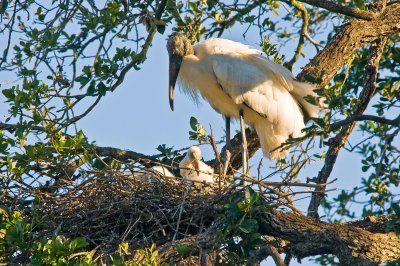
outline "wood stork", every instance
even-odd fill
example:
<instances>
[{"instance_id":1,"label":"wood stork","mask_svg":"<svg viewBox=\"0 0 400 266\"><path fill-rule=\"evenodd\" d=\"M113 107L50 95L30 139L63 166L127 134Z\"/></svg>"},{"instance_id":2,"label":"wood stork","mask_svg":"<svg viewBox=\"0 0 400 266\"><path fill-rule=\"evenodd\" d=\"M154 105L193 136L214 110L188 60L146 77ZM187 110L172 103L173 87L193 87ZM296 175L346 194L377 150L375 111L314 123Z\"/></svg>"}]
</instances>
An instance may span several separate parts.
<instances>
[{"instance_id":1,"label":"wood stork","mask_svg":"<svg viewBox=\"0 0 400 266\"><path fill-rule=\"evenodd\" d=\"M169 96L170 106L173 111L174 89L177 81L184 92L188 93L194 99L198 99L199 94L208 101L213 108L227 118L227 135L229 131L229 117L237 118L255 128L264 154L271 159L282 159L288 154L288 149L277 148L290 137L296 138L305 135L302 131L305 127L303 114L309 117L318 117L322 100L318 106L311 104L303 98L308 95L318 97L311 84L296 81L292 73L282 66L269 60L259 51L237 42L219 38L212 38L198 43L193 46L185 36L179 33L174 33L168 38L167 47L169 55ZM245 127L242 122L241 129Z\"/></svg>"},{"instance_id":2,"label":"wood stork","mask_svg":"<svg viewBox=\"0 0 400 266\"><path fill-rule=\"evenodd\" d=\"M183 160L179 164L180 170L180 174L185 180L203 182L214 183L213 172L214 174L214 169L200 160L202 157L200 148L196 146L191 146L188 150L186 155Z\"/></svg>"}]
</instances>

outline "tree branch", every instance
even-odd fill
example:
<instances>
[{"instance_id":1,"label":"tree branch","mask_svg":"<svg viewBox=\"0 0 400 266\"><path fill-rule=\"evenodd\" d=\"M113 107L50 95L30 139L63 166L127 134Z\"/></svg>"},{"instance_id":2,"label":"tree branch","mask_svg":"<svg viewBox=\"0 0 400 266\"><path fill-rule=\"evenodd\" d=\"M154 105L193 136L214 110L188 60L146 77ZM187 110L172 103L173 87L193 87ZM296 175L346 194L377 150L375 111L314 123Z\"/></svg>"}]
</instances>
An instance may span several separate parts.
<instances>
[{"instance_id":1,"label":"tree branch","mask_svg":"<svg viewBox=\"0 0 400 266\"><path fill-rule=\"evenodd\" d=\"M157 30L156 26L154 25L150 30L144 45L143 44L142 49L140 53L127 65L122 69L120 74L116 82L111 86L110 91L113 92L120 85L121 85L124 80L125 76L129 71L131 69L136 65L140 64L144 62L146 58L148 50L150 47ZM156 21L160 20L165 9L166 8L167 0L162 0L159 5L157 10L155 14L155 19Z\"/></svg>"},{"instance_id":2,"label":"tree branch","mask_svg":"<svg viewBox=\"0 0 400 266\"><path fill-rule=\"evenodd\" d=\"M365 20L371 20L375 17L375 13L370 11L361 10L356 8L352 8L347 6L344 6L328 0L323 1L319 0L299 0L299 1L313 6L318 7L337 13L349 16L355 18L357 18Z\"/></svg>"},{"instance_id":3,"label":"tree branch","mask_svg":"<svg viewBox=\"0 0 400 266\"><path fill-rule=\"evenodd\" d=\"M400 127L400 114L397 118L393 119L388 119L376 116L370 115L354 115L350 117L348 117L345 119L334 123L330 125L329 129L331 130L329 131L333 131L342 127L350 123L357 121L373 121L381 124L392 125L390 126Z\"/></svg>"},{"instance_id":4,"label":"tree branch","mask_svg":"<svg viewBox=\"0 0 400 266\"><path fill-rule=\"evenodd\" d=\"M247 262L246 266L255 266L260 264L260 262L264 260L270 256L272 257L274 261L277 266L286 266L286 264L282 259L278 251L275 247L269 245L265 245L258 250L254 252L250 255L249 261Z\"/></svg>"},{"instance_id":5,"label":"tree branch","mask_svg":"<svg viewBox=\"0 0 400 266\"><path fill-rule=\"evenodd\" d=\"M130 161L130 160L139 162L145 166L150 167L158 164L157 157L155 156L150 156L132 151L125 150L111 147L101 147L90 144L87 144L86 149L94 149L95 153L100 156L105 157L109 157L124 162ZM5 130L12 133L19 127L23 127L22 125L3 123L0 122L0 130ZM41 133L45 133L47 132L46 128L39 126L27 126L26 128L33 131L37 131ZM63 134L69 138L73 136L65 134Z\"/></svg>"},{"instance_id":6,"label":"tree branch","mask_svg":"<svg viewBox=\"0 0 400 266\"><path fill-rule=\"evenodd\" d=\"M370 21L352 21L344 25L341 29L321 52L318 53L296 78L302 81L311 79L321 88L322 88L329 83L329 82L337 72L347 61L349 57L353 55L356 50L373 41L380 37L394 34L400 32L400 16L398 15L400 12L400 4L393 4L388 6L378 17Z\"/></svg>"},{"instance_id":7,"label":"tree branch","mask_svg":"<svg viewBox=\"0 0 400 266\"><path fill-rule=\"evenodd\" d=\"M386 38L381 38L374 42L369 49L368 64L365 68L366 72L364 79L364 88L359 96L360 102L354 107L353 114L356 116L362 114L366 109L377 88L376 80L379 62L386 42ZM340 150L344 145L356 125L356 120L345 125L336 136L329 140L329 146L323 167L317 176L318 184L326 183L332 171ZM318 210L320 203L324 196L324 193L314 193L312 196L308 209L308 215L319 219ZM325 186L315 188L315 192L320 192L325 190Z\"/></svg>"},{"instance_id":8,"label":"tree branch","mask_svg":"<svg viewBox=\"0 0 400 266\"><path fill-rule=\"evenodd\" d=\"M383 233L374 233L367 230L375 226L384 227L389 220L385 219L367 220L349 223L328 223L322 222L300 215L274 211L273 213L260 212L254 217L257 217L260 225L260 233L271 235L290 242L285 248L289 252L300 259L311 256L326 254L331 254L335 255L339 258L341 265L375 265L400 259L400 236L393 232ZM357 225L363 225L358 228Z\"/></svg>"},{"instance_id":9,"label":"tree branch","mask_svg":"<svg viewBox=\"0 0 400 266\"><path fill-rule=\"evenodd\" d=\"M378 217L369 217L363 220L344 223L332 223L322 222L300 214L287 213L278 211L266 212L263 208L253 216L259 224L259 232L266 238L275 238L281 241L267 241L269 246L277 244L277 246L269 249L264 246L257 250L253 251L247 265L255 265L270 256L275 256L277 265L285 265L279 256L279 252L284 252L292 255L299 259L317 255L332 254L339 258L341 265L375 265L400 259L400 236L393 232L384 232L391 218L386 216ZM203 248L218 247L218 237L219 227L224 224L224 220L219 220L203 233L172 242L169 242L158 248L160 262L167 262L185 259L191 256L199 257ZM176 248L181 245L185 246L189 253L183 255L178 253Z\"/></svg>"}]
</instances>

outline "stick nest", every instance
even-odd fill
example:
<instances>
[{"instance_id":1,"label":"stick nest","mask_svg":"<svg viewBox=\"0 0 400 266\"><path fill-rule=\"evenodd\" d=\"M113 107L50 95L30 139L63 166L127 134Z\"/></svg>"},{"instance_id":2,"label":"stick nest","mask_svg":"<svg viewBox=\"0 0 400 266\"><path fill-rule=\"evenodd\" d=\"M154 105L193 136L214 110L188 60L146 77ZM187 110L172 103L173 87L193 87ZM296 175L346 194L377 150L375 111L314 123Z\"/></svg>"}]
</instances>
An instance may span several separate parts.
<instances>
[{"instance_id":1,"label":"stick nest","mask_svg":"<svg viewBox=\"0 0 400 266\"><path fill-rule=\"evenodd\" d=\"M99 171L94 178L66 190L65 193L43 198L45 212L51 228L68 237L84 236L96 249L104 254L112 253L121 242L127 242L132 249L142 248L154 243L158 246L170 241L201 233L210 226L218 214L218 202L223 202L223 195L228 193L220 191L218 186L206 187L194 186L184 182L161 178L157 181L150 182L141 180L140 175L135 176L113 171Z\"/></svg>"}]
</instances>

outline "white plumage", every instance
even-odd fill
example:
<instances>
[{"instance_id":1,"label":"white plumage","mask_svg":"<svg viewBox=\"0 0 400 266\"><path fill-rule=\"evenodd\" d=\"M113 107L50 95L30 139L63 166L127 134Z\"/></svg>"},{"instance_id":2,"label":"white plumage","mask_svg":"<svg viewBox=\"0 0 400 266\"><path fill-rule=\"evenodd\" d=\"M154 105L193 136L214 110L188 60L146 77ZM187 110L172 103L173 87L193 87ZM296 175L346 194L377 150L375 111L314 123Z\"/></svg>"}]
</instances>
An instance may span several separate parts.
<instances>
[{"instance_id":1,"label":"white plumage","mask_svg":"<svg viewBox=\"0 0 400 266\"><path fill-rule=\"evenodd\" d=\"M245 123L254 127L259 137L261 146L265 155L272 159L279 159L287 156L288 150L274 150L287 140L291 136L295 138L303 136L302 128L305 128L303 110L310 117L317 117L321 108L309 103L303 98L308 95L317 97L312 85L296 81L292 73L282 66L269 60L258 51L240 43L218 38L205 40L194 45L192 51L185 36L175 32L170 38L167 46L170 54L170 63L175 62L174 56L183 57L179 69L178 82L183 90L195 97L199 94L208 101L214 109L226 116L235 118L239 118L239 111L243 110ZM170 100L171 98L171 64L170 66ZM179 45L184 45L183 53L179 49Z\"/></svg>"},{"instance_id":2,"label":"white plumage","mask_svg":"<svg viewBox=\"0 0 400 266\"><path fill-rule=\"evenodd\" d=\"M179 164L180 170L180 174L185 180L203 182L210 183L214 183L214 179L213 177L214 169L209 166L205 163L201 161L202 155L201 157L201 152L200 148L196 146L193 146L189 148L185 157Z\"/></svg>"},{"instance_id":3,"label":"white plumage","mask_svg":"<svg viewBox=\"0 0 400 266\"><path fill-rule=\"evenodd\" d=\"M146 172L142 174L136 176L137 179L142 182L149 183L155 183L159 181L160 181L160 177L165 177L169 179L174 182L175 178L174 174L171 173L167 168L163 166L158 165L152 167Z\"/></svg>"}]
</instances>

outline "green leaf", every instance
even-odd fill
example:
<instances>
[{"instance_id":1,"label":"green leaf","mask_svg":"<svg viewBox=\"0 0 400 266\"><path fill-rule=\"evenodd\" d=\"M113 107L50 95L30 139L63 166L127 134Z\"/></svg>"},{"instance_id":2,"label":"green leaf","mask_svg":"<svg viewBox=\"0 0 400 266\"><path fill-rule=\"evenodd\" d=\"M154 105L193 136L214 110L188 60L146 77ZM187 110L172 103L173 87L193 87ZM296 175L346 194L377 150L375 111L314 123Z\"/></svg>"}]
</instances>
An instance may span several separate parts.
<instances>
[{"instance_id":1,"label":"green leaf","mask_svg":"<svg viewBox=\"0 0 400 266\"><path fill-rule=\"evenodd\" d=\"M363 10L365 9L365 1L363 0L354 0L356 7Z\"/></svg>"},{"instance_id":2,"label":"green leaf","mask_svg":"<svg viewBox=\"0 0 400 266\"><path fill-rule=\"evenodd\" d=\"M100 82L97 86L97 88L99 92L100 95L105 96L107 91L108 91L108 89L106 85L102 82Z\"/></svg>"},{"instance_id":3,"label":"green leaf","mask_svg":"<svg viewBox=\"0 0 400 266\"><path fill-rule=\"evenodd\" d=\"M197 128L198 122L196 118L192 116L191 118L190 116L190 124L191 128L195 131L197 131Z\"/></svg>"},{"instance_id":4,"label":"green leaf","mask_svg":"<svg viewBox=\"0 0 400 266\"><path fill-rule=\"evenodd\" d=\"M190 252L190 249L188 245L184 244L179 244L175 246L176 251L182 256L184 256Z\"/></svg>"},{"instance_id":5,"label":"green leaf","mask_svg":"<svg viewBox=\"0 0 400 266\"><path fill-rule=\"evenodd\" d=\"M157 32L161 34L164 34L166 27L165 25L157 25Z\"/></svg>"},{"instance_id":6,"label":"green leaf","mask_svg":"<svg viewBox=\"0 0 400 266\"><path fill-rule=\"evenodd\" d=\"M257 232L259 227L258 224L257 220L253 219L246 219L239 225L239 229L246 234L254 233Z\"/></svg>"},{"instance_id":7,"label":"green leaf","mask_svg":"<svg viewBox=\"0 0 400 266\"><path fill-rule=\"evenodd\" d=\"M3 0L1 3L0 14L4 14L8 6L8 0Z\"/></svg>"},{"instance_id":8,"label":"green leaf","mask_svg":"<svg viewBox=\"0 0 400 266\"><path fill-rule=\"evenodd\" d=\"M391 207L398 217L399 215L400 217L400 206L398 204L394 203L390 205L392 206Z\"/></svg>"},{"instance_id":9,"label":"green leaf","mask_svg":"<svg viewBox=\"0 0 400 266\"><path fill-rule=\"evenodd\" d=\"M313 105L318 105L318 101L317 100L314 96L308 95L304 97L304 98L307 102L312 104Z\"/></svg>"},{"instance_id":10,"label":"green leaf","mask_svg":"<svg viewBox=\"0 0 400 266\"><path fill-rule=\"evenodd\" d=\"M323 128L325 127L325 123L323 118L311 118L311 120L315 122L319 127Z\"/></svg>"},{"instance_id":11,"label":"green leaf","mask_svg":"<svg viewBox=\"0 0 400 266\"><path fill-rule=\"evenodd\" d=\"M96 81L92 80L87 90L87 94L90 95L94 95L95 89L95 82Z\"/></svg>"},{"instance_id":12,"label":"green leaf","mask_svg":"<svg viewBox=\"0 0 400 266\"><path fill-rule=\"evenodd\" d=\"M2 90L3 95L10 100L14 100L15 99L14 90L12 89L6 89Z\"/></svg>"},{"instance_id":13,"label":"green leaf","mask_svg":"<svg viewBox=\"0 0 400 266\"><path fill-rule=\"evenodd\" d=\"M367 170L371 167L369 165L366 165L362 166L362 171L364 172L369 171Z\"/></svg>"}]
</instances>

